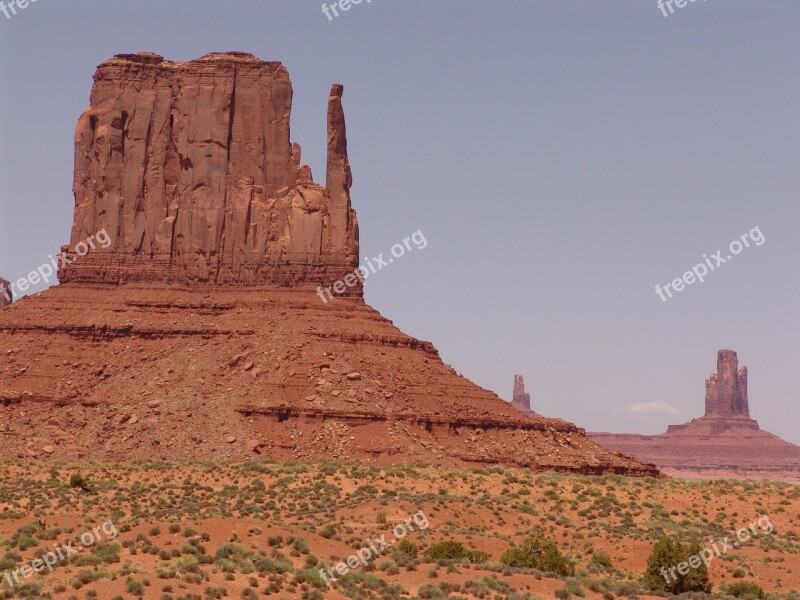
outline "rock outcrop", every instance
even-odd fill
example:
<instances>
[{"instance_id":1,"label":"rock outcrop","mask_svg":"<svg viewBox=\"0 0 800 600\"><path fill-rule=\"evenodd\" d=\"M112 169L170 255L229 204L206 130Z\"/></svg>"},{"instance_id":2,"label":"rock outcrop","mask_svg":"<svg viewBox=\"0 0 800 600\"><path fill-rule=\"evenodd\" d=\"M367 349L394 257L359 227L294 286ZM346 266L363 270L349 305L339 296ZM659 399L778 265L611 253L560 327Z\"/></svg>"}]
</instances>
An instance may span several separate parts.
<instances>
[{"instance_id":1,"label":"rock outcrop","mask_svg":"<svg viewBox=\"0 0 800 600\"><path fill-rule=\"evenodd\" d=\"M749 411L747 391L747 378L748 372L746 367L738 369L738 358L736 352L729 350L722 350L718 352L717 365L717 372L712 374L706 382L705 417L718 417L723 418L735 415L741 415L749 417Z\"/></svg>"},{"instance_id":2,"label":"rock outcrop","mask_svg":"<svg viewBox=\"0 0 800 600\"><path fill-rule=\"evenodd\" d=\"M529 414L535 414L531 407L530 394L525 391L524 379L522 375L514 375L514 384L511 405L522 413Z\"/></svg>"},{"instance_id":3,"label":"rock outcrop","mask_svg":"<svg viewBox=\"0 0 800 600\"><path fill-rule=\"evenodd\" d=\"M329 102L327 188L314 183L308 165L301 165L301 148L290 141L290 118L293 93L287 70L279 62L265 62L245 53L210 54L191 62L170 62L155 54L119 55L97 67L89 108L80 118L76 127L74 184L75 214L70 244L64 248L71 263L59 271L60 282L120 283L138 281L239 285L314 283L321 286L337 280L358 266L358 228L349 193L352 181L348 158L341 85L334 85ZM102 230L113 240L107 248L95 247L88 256L77 256L76 248ZM360 294L358 284L350 292Z\"/></svg>"},{"instance_id":4,"label":"rock outcrop","mask_svg":"<svg viewBox=\"0 0 800 600\"><path fill-rule=\"evenodd\" d=\"M13 297L10 282L0 277L0 308L8 305L12 303Z\"/></svg>"},{"instance_id":5,"label":"rock outcrop","mask_svg":"<svg viewBox=\"0 0 800 600\"><path fill-rule=\"evenodd\" d=\"M777 478L800 482L800 448L760 429L758 422L750 417L747 384L748 371L746 367L738 368L738 356L733 350L720 350L717 359L717 370L706 382L705 415L685 424L669 426L665 434L649 436L630 434L589 433L589 437L603 446L656 464L668 474L695 477L760 477Z\"/></svg>"},{"instance_id":6,"label":"rock outcrop","mask_svg":"<svg viewBox=\"0 0 800 600\"><path fill-rule=\"evenodd\" d=\"M583 430L562 421L522 415L498 396L471 383L444 364L432 344L407 336L363 301L361 292L324 302L315 289L357 266L358 224L350 203L351 177L340 85L334 85L328 100L328 154L326 188L313 183L309 168L300 165L300 148L288 142L292 87L284 66L235 53L210 55L188 63L172 63L150 53L116 57L97 68L90 109L81 117L77 128L74 225L61 285L13 304L0 317L0 456L62 459L246 459L255 457L302 460L337 458L375 465L421 460L438 465L497 463L590 474L658 475L655 467L609 452L587 439ZM82 241L103 229L114 242L82 256Z\"/></svg>"}]
</instances>

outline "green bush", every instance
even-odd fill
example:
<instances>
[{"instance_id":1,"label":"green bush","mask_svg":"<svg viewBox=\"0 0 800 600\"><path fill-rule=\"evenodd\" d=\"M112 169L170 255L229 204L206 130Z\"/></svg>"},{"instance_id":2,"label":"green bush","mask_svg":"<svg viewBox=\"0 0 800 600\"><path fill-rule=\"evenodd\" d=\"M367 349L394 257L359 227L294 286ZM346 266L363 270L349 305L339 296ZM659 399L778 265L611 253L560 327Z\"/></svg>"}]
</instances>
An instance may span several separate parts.
<instances>
[{"instance_id":1,"label":"green bush","mask_svg":"<svg viewBox=\"0 0 800 600\"><path fill-rule=\"evenodd\" d=\"M465 554L463 557L467 562L475 564L480 564L485 563L489 561L491 557L489 553L481 551L475 550L466 550Z\"/></svg>"},{"instance_id":2,"label":"green bush","mask_svg":"<svg viewBox=\"0 0 800 600\"><path fill-rule=\"evenodd\" d=\"M561 553L553 540L534 534L523 541L520 547L509 548L500 558L501 563L511 567L535 569L564 576L573 576L576 568Z\"/></svg>"},{"instance_id":3,"label":"green bush","mask_svg":"<svg viewBox=\"0 0 800 600\"><path fill-rule=\"evenodd\" d=\"M133 595L140 597L144 595L144 586L142 583L131 578L126 580L126 588L127 592Z\"/></svg>"},{"instance_id":4,"label":"green bush","mask_svg":"<svg viewBox=\"0 0 800 600\"><path fill-rule=\"evenodd\" d=\"M462 543L452 540L448 540L437 543L426 549L423 555L427 558L433 560L460 560L467 557L469 551L464 547Z\"/></svg>"},{"instance_id":5,"label":"green bush","mask_svg":"<svg viewBox=\"0 0 800 600\"><path fill-rule=\"evenodd\" d=\"M402 539L397 548L399 551L404 553L412 557L416 557L419 551L418 546L414 543L407 539Z\"/></svg>"},{"instance_id":6,"label":"green bush","mask_svg":"<svg viewBox=\"0 0 800 600\"><path fill-rule=\"evenodd\" d=\"M71 476L70 481L70 487L74 488L78 488L85 492L89 492L89 487L88 482L81 474L76 473Z\"/></svg>"},{"instance_id":7,"label":"green bush","mask_svg":"<svg viewBox=\"0 0 800 600\"><path fill-rule=\"evenodd\" d=\"M725 593L728 595L749 600L762 600L765 596L764 589L752 582L739 582L732 584L725 589Z\"/></svg>"},{"instance_id":8,"label":"green bush","mask_svg":"<svg viewBox=\"0 0 800 600\"><path fill-rule=\"evenodd\" d=\"M23 551L39 546L39 541L35 537L28 535L21 535L18 540L17 543L20 550Z\"/></svg>"},{"instance_id":9,"label":"green bush","mask_svg":"<svg viewBox=\"0 0 800 600\"><path fill-rule=\"evenodd\" d=\"M702 592L709 593L711 589L707 566L702 561L697 568L690 568L686 574L679 573L677 567L682 563L688 563L691 557L699 556L702 549L696 542L688 545L683 544L673 536L663 536L655 544L647 563L647 568L644 575L644 585L652 591L662 591L671 593L676 595L688 592Z\"/></svg>"},{"instance_id":10,"label":"green bush","mask_svg":"<svg viewBox=\"0 0 800 600\"><path fill-rule=\"evenodd\" d=\"M297 584L307 583L319 589L326 589L328 586L322 578L318 570L309 568L310 569L303 569L296 572L294 576L294 582L299 583Z\"/></svg>"},{"instance_id":11,"label":"green bush","mask_svg":"<svg viewBox=\"0 0 800 600\"><path fill-rule=\"evenodd\" d=\"M611 568L613 563L610 555L603 551L598 551L593 554L591 561L591 565L592 564L607 568Z\"/></svg>"}]
</instances>

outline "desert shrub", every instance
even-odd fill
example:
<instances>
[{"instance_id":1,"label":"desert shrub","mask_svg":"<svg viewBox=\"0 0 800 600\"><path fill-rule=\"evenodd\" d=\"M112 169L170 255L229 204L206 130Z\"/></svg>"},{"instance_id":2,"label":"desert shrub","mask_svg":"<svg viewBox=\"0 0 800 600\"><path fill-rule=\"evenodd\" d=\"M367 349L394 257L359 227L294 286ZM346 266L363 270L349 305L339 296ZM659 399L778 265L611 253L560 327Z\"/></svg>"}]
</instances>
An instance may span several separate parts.
<instances>
[{"instance_id":1,"label":"desert shrub","mask_svg":"<svg viewBox=\"0 0 800 600\"><path fill-rule=\"evenodd\" d=\"M126 582L126 590L129 594L141 597L144 595L144 587L143 583L135 580L129 577Z\"/></svg>"},{"instance_id":2,"label":"desert shrub","mask_svg":"<svg viewBox=\"0 0 800 600\"><path fill-rule=\"evenodd\" d=\"M435 544L426 549L423 555L427 558L433 560L460 560L468 557L470 551L465 548L462 543L452 540L446 540Z\"/></svg>"},{"instance_id":3,"label":"desert shrub","mask_svg":"<svg viewBox=\"0 0 800 600\"><path fill-rule=\"evenodd\" d=\"M591 564L596 565L607 568L611 568L613 563L610 555L602 551L598 551L593 554L591 561Z\"/></svg>"},{"instance_id":4,"label":"desert shrub","mask_svg":"<svg viewBox=\"0 0 800 600\"><path fill-rule=\"evenodd\" d=\"M738 582L728 586L725 590L725 594L738 598L742 598L748 600L762 600L765 596L764 590L758 585L752 582Z\"/></svg>"},{"instance_id":5,"label":"desert shrub","mask_svg":"<svg viewBox=\"0 0 800 600\"><path fill-rule=\"evenodd\" d=\"M688 592L704 592L709 593L711 589L707 566L702 561L697 568L690 568L686 574L681 574L676 567L682 563L687 563L702 551L698 543L683 544L673 536L662 536L655 544L647 562L647 568L644 575L644 585L652 591L662 591L674 594L680 594Z\"/></svg>"},{"instance_id":6,"label":"desert shrub","mask_svg":"<svg viewBox=\"0 0 800 600\"><path fill-rule=\"evenodd\" d=\"M403 539L398 545L397 550L406 554L412 557L416 557L418 553L418 546L414 543L407 539Z\"/></svg>"},{"instance_id":7,"label":"desert shrub","mask_svg":"<svg viewBox=\"0 0 800 600\"><path fill-rule=\"evenodd\" d=\"M79 473L76 473L71 476L70 481L70 487L80 489L85 492L89 492L89 485L87 480Z\"/></svg>"},{"instance_id":8,"label":"desert shrub","mask_svg":"<svg viewBox=\"0 0 800 600\"><path fill-rule=\"evenodd\" d=\"M537 569L541 571L553 573L564 576L573 576L576 568L561 553L553 540L539 535L532 535L524 540L520 547L511 547L501 556L500 561L504 565L512 567Z\"/></svg>"},{"instance_id":9,"label":"desert shrub","mask_svg":"<svg viewBox=\"0 0 800 600\"><path fill-rule=\"evenodd\" d=\"M418 593L419 598L426 600L432 600L445 598L446 594L436 586L429 584L425 584L419 588Z\"/></svg>"},{"instance_id":10,"label":"desert shrub","mask_svg":"<svg viewBox=\"0 0 800 600\"><path fill-rule=\"evenodd\" d=\"M298 570L294 575L294 581L299 584L306 583L311 585L319 589L326 589L328 586L322 578L318 570L311 568L307 569Z\"/></svg>"},{"instance_id":11,"label":"desert shrub","mask_svg":"<svg viewBox=\"0 0 800 600\"><path fill-rule=\"evenodd\" d=\"M39 541L35 537L28 535L22 535L17 539L17 544L20 550L24 551L28 549L33 548L39 545Z\"/></svg>"},{"instance_id":12,"label":"desert shrub","mask_svg":"<svg viewBox=\"0 0 800 600\"><path fill-rule=\"evenodd\" d=\"M121 546L119 544L107 543L101 543L93 549L92 556L107 564L117 563L121 562L120 555Z\"/></svg>"},{"instance_id":13,"label":"desert shrub","mask_svg":"<svg viewBox=\"0 0 800 600\"><path fill-rule=\"evenodd\" d=\"M308 544L306 540L302 538L295 538L293 541L293 548L298 552L304 554L308 554L310 551ZM331 538L335 534L335 530L332 530Z\"/></svg>"},{"instance_id":14,"label":"desert shrub","mask_svg":"<svg viewBox=\"0 0 800 600\"><path fill-rule=\"evenodd\" d=\"M81 587L102 579L108 578L110 576L107 572L100 570L88 570L78 572L72 584L75 589L79 589Z\"/></svg>"},{"instance_id":15,"label":"desert shrub","mask_svg":"<svg viewBox=\"0 0 800 600\"><path fill-rule=\"evenodd\" d=\"M489 553L481 551L475 550L466 550L463 559L470 563L477 564L481 564L485 563L489 561L491 557Z\"/></svg>"}]
</instances>

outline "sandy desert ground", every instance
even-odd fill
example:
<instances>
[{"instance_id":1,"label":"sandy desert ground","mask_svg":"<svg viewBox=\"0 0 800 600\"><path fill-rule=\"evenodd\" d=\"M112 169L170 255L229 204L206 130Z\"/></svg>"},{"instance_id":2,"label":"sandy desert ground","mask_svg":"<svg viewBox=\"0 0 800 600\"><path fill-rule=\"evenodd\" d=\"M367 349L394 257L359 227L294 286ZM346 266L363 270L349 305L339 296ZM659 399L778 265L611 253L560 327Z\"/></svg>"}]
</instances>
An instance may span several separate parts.
<instances>
[{"instance_id":1,"label":"sandy desert ground","mask_svg":"<svg viewBox=\"0 0 800 600\"><path fill-rule=\"evenodd\" d=\"M142 462L118 464L3 462L0 498L0 566L10 574L3 577L2 598L119 599L318 598L649 598L641 580L654 540L665 532L705 546L725 538L736 540L737 531L756 523L748 540L711 561L709 573L717 597L733 582L754 582L778 598L800 598L800 538L795 530L800 519L800 487L780 482L727 480L708 482L611 476L588 477L495 467L448 470L416 465L374 468L345 463L190 463ZM502 553L534 531L551 538L576 568L572 578L501 565ZM365 566L361 563L329 586L320 575L320 568L330 569L372 542L377 551L381 537L389 544ZM448 541L460 542L469 551L460 559L434 560L424 555L433 545ZM58 548L63 556L50 571L33 561ZM14 583L12 572L25 564L39 566L42 574L17 572L21 583ZM405 522L409 530L395 529Z\"/></svg>"}]
</instances>

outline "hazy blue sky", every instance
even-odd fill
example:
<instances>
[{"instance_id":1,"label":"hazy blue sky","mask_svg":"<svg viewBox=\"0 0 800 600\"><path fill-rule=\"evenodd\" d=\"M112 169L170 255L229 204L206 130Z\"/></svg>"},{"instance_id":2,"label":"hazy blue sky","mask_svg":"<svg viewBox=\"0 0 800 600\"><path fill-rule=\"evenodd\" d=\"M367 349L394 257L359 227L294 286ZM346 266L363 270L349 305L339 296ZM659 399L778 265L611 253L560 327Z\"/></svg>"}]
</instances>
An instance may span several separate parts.
<instances>
[{"instance_id":1,"label":"hazy blue sky","mask_svg":"<svg viewBox=\"0 0 800 600\"><path fill-rule=\"evenodd\" d=\"M800 335L798 258L800 254L800 3L796 0L712 0L691 3L665 18L653 0L366 0L330 22L322 13L320 0L39 0L10 19L0 16L0 274L11 280L24 276L68 240L72 215L73 132L76 119L87 106L94 67L114 54L150 50L176 60L191 60L211 51L242 50L286 64L294 83L293 139L301 144L318 181L324 178L327 97L332 81L343 82L356 206L361 226L363 256L375 256L418 229L423 231L429 247L409 253L367 281L366 299L408 333L435 343L445 361L473 380L509 399L515 372L524 374L536 410L594 430L655 432L703 413L704 380L714 368L718 348L733 348L750 370L750 405L764 428L800 444ZM757 225L767 242L752 247L665 303L655 294L655 284L667 284L698 263ZM631 413L630 405L651 403L676 409Z\"/></svg>"}]
</instances>

